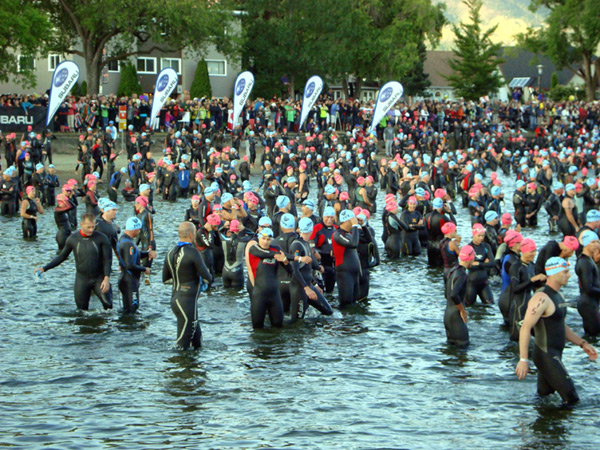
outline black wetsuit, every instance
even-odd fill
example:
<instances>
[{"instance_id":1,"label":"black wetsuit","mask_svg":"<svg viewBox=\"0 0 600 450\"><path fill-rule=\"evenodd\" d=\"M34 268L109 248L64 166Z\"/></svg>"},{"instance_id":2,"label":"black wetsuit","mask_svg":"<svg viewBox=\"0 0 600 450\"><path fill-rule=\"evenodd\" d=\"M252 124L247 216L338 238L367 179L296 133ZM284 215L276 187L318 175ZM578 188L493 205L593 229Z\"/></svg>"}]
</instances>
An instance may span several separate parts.
<instances>
[{"instance_id":1,"label":"black wetsuit","mask_svg":"<svg viewBox=\"0 0 600 450\"><path fill-rule=\"evenodd\" d=\"M271 326L280 328L283 324L284 312L277 279L277 272L279 264L274 258L280 251L279 247L271 245L268 249L264 249L258 245L253 245L249 251L249 264L254 276L254 284L251 294L251 315L253 328L263 328L265 317L268 311Z\"/></svg>"},{"instance_id":2,"label":"black wetsuit","mask_svg":"<svg viewBox=\"0 0 600 450\"><path fill-rule=\"evenodd\" d=\"M64 248L67 238L71 235L72 231L71 224L69 218L69 212L74 208L75 208L72 202L68 201L68 207L65 209L59 209L58 206L55 208L54 213L55 222L57 226L58 230L56 236L56 241L58 245L58 250L60 251Z\"/></svg>"},{"instance_id":3,"label":"black wetsuit","mask_svg":"<svg viewBox=\"0 0 600 450\"><path fill-rule=\"evenodd\" d=\"M555 311L550 317L541 317L534 328L535 338L535 344L533 352L533 362L538 370L537 391L538 395L545 396L557 391L565 403L570 404L576 403L579 399L575 387L562 362L562 353L566 342L565 325L565 319L567 311L567 304L563 296L546 284L540 291L549 296L555 307Z\"/></svg>"},{"instance_id":4,"label":"black wetsuit","mask_svg":"<svg viewBox=\"0 0 600 450\"><path fill-rule=\"evenodd\" d=\"M244 286L244 270L243 272L246 245L253 236L244 232L240 232L229 237L221 239L224 255L224 264L222 272L223 286L238 288Z\"/></svg>"},{"instance_id":5,"label":"black wetsuit","mask_svg":"<svg viewBox=\"0 0 600 450\"><path fill-rule=\"evenodd\" d=\"M114 222L109 222L105 220L102 216L98 216L96 220L96 230L104 234L108 238L112 248L116 253L118 240L119 240L118 235L120 231L117 227Z\"/></svg>"},{"instance_id":6,"label":"black wetsuit","mask_svg":"<svg viewBox=\"0 0 600 450\"><path fill-rule=\"evenodd\" d=\"M214 243L213 236L213 232L208 230L203 226L198 229L196 236L196 247L199 251L204 262L207 268L213 277L215 273L214 270L214 262L213 249Z\"/></svg>"},{"instance_id":7,"label":"black wetsuit","mask_svg":"<svg viewBox=\"0 0 600 450\"><path fill-rule=\"evenodd\" d=\"M584 331L590 336L598 336L600 333L600 314L599 310L600 290L600 273L593 259L583 253L578 259L576 265L575 270L579 280L580 297L577 303L577 309L582 318Z\"/></svg>"},{"instance_id":8,"label":"black wetsuit","mask_svg":"<svg viewBox=\"0 0 600 450\"><path fill-rule=\"evenodd\" d=\"M488 274L488 270L494 268L494 256L491 252L489 245L483 242L477 246L472 241L469 245L475 250L475 260L480 264L471 266L469 270L467 288L465 296L465 304L469 306L474 304L478 295L483 304L493 304L494 301L493 294L489 285ZM485 263L486 258L491 261Z\"/></svg>"},{"instance_id":9,"label":"black wetsuit","mask_svg":"<svg viewBox=\"0 0 600 450\"><path fill-rule=\"evenodd\" d=\"M59 265L67 259L71 252L75 253L76 275L74 289L74 295L76 304L79 309L88 310L90 298L93 291L106 309L112 309L112 288L106 294L101 291L100 287L104 277L110 276L112 257L110 243L104 234L94 231L91 236L84 236L80 231L69 236L63 249L50 263L43 267L45 272Z\"/></svg>"},{"instance_id":10,"label":"black wetsuit","mask_svg":"<svg viewBox=\"0 0 600 450\"><path fill-rule=\"evenodd\" d=\"M361 268L357 250L359 242L359 230L360 226L353 226L351 233L339 228L334 232L332 245L334 254L340 308L354 303L359 300L360 284L359 280Z\"/></svg>"},{"instance_id":11,"label":"black wetsuit","mask_svg":"<svg viewBox=\"0 0 600 450\"><path fill-rule=\"evenodd\" d=\"M449 245L452 241L452 239L445 237L440 244L440 248L444 266L444 280L446 284L447 278L450 270L459 263L457 253L451 250L450 249Z\"/></svg>"},{"instance_id":12,"label":"black wetsuit","mask_svg":"<svg viewBox=\"0 0 600 450\"><path fill-rule=\"evenodd\" d=\"M451 343L460 347L466 347L469 342L469 332L467 326L461 318L457 305L462 304L464 305L464 301L467 289L468 278L467 271L463 266L457 265L449 270L446 285L446 308L444 314L444 324L448 341Z\"/></svg>"},{"instance_id":13,"label":"black wetsuit","mask_svg":"<svg viewBox=\"0 0 600 450\"><path fill-rule=\"evenodd\" d=\"M515 211L514 216L517 223L522 227L526 227L526 216L528 203L527 202L526 193L516 190L513 195L513 203Z\"/></svg>"},{"instance_id":14,"label":"black wetsuit","mask_svg":"<svg viewBox=\"0 0 600 450\"><path fill-rule=\"evenodd\" d=\"M291 309L291 318L293 322L298 318L300 310L300 305L302 305L302 318L309 304L325 315L331 315L333 312L331 307L323 295L314 285L313 270L319 270L319 263L314 258L309 244L299 236L290 246L290 253L292 257L297 256L310 256L313 260L311 264L307 264L299 262L291 262L293 270L292 281L290 287ZM317 296L316 300L309 300L305 291L305 287L309 287Z\"/></svg>"},{"instance_id":15,"label":"black wetsuit","mask_svg":"<svg viewBox=\"0 0 600 450\"><path fill-rule=\"evenodd\" d=\"M119 264L121 270L118 285L120 291L122 296L123 310L127 313L135 313L138 309L140 304L139 297L140 275L145 272L146 267L141 264L141 257L147 257L147 254L143 254L139 251L132 238L125 233L119 240L116 248Z\"/></svg>"},{"instance_id":16,"label":"black wetsuit","mask_svg":"<svg viewBox=\"0 0 600 450\"><path fill-rule=\"evenodd\" d=\"M365 225L360 229L358 251L361 267L361 271L359 279L360 286L359 297L359 301L365 300L368 296L370 287L370 268L374 267L380 264L380 260L379 251L375 239L375 231L369 225Z\"/></svg>"},{"instance_id":17,"label":"black wetsuit","mask_svg":"<svg viewBox=\"0 0 600 450\"><path fill-rule=\"evenodd\" d=\"M153 221L151 214L147 207L142 212L137 214L137 216L142 223L141 231L138 237L137 244L140 245L142 251L146 254L150 250L156 250L156 243L154 238ZM142 264L147 267L152 267L152 261L147 258L142 258Z\"/></svg>"},{"instance_id":18,"label":"black wetsuit","mask_svg":"<svg viewBox=\"0 0 600 450\"><path fill-rule=\"evenodd\" d=\"M23 238L28 239L32 239L36 237L37 233L37 220L32 218L23 218L22 225ZM32 217L37 217L37 204L34 200L27 198L28 203L28 207L25 211L25 215Z\"/></svg>"},{"instance_id":19,"label":"black wetsuit","mask_svg":"<svg viewBox=\"0 0 600 450\"><path fill-rule=\"evenodd\" d=\"M290 310L291 300L291 294L290 290L291 280L291 273L288 269L290 268L281 264L280 264L277 271L277 276L279 284L279 290L285 313ZM272 244L278 247L291 259L294 259L289 255L291 254L290 249L292 242L299 238L299 234L293 231L291 232L282 233L275 239L273 239Z\"/></svg>"},{"instance_id":20,"label":"black wetsuit","mask_svg":"<svg viewBox=\"0 0 600 450\"><path fill-rule=\"evenodd\" d=\"M444 235L441 230L445 223L450 222L450 219L445 215L436 210L434 210L425 216L425 224L428 231L428 239L427 254L429 267L443 267L444 263L440 248L441 242L444 238Z\"/></svg>"},{"instance_id":21,"label":"black wetsuit","mask_svg":"<svg viewBox=\"0 0 600 450\"><path fill-rule=\"evenodd\" d=\"M576 231L574 226L572 224L568 219L565 211L562 207L559 214L558 225L560 229L564 236L575 236ZM577 207L573 199L573 205L572 214L575 221L577 222L578 216L578 212Z\"/></svg>"},{"instance_id":22,"label":"black wetsuit","mask_svg":"<svg viewBox=\"0 0 600 450\"><path fill-rule=\"evenodd\" d=\"M401 250L403 254L410 256L419 256L421 253L421 245L419 237L419 230L423 228L423 226L417 224L423 219L421 213L417 210L411 212L407 209L400 214L400 223L402 227L402 237Z\"/></svg>"},{"instance_id":23,"label":"black wetsuit","mask_svg":"<svg viewBox=\"0 0 600 450\"><path fill-rule=\"evenodd\" d=\"M535 264L535 274L545 274L545 265L548 259L552 257L557 257L561 255L561 251L558 241L550 240L545 244L539 252Z\"/></svg>"},{"instance_id":24,"label":"black wetsuit","mask_svg":"<svg viewBox=\"0 0 600 450\"><path fill-rule=\"evenodd\" d=\"M333 235L337 227L336 225L328 226L321 222L314 226L311 239L315 244L315 248L321 257L320 264L324 267L323 280L325 288L325 293L332 293L336 282L336 273L334 265L333 249L332 244Z\"/></svg>"},{"instance_id":25,"label":"black wetsuit","mask_svg":"<svg viewBox=\"0 0 600 450\"><path fill-rule=\"evenodd\" d=\"M518 342L522 320L524 319L530 297L531 298L534 285L531 279L534 275L534 263L525 264L521 259L518 263L512 264L510 268L510 279L512 294L512 298L509 309L509 326L510 340Z\"/></svg>"},{"instance_id":26,"label":"black wetsuit","mask_svg":"<svg viewBox=\"0 0 600 450\"><path fill-rule=\"evenodd\" d=\"M406 225L401 222L397 215L387 211L386 220L384 224L384 229L386 236L384 247L388 258L397 259L400 257L402 250L402 236L403 230Z\"/></svg>"},{"instance_id":27,"label":"black wetsuit","mask_svg":"<svg viewBox=\"0 0 600 450\"><path fill-rule=\"evenodd\" d=\"M212 281L212 277L205 265L200 254L193 244L185 242L180 242L167 253L163 268L163 284L171 280L173 284L171 300L171 308L177 319L177 346L184 350L188 349L191 345L195 348L200 347L202 335L197 313L197 300L202 281L208 283Z\"/></svg>"},{"instance_id":28,"label":"black wetsuit","mask_svg":"<svg viewBox=\"0 0 600 450\"><path fill-rule=\"evenodd\" d=\"M499 299L498 305L503 317L504 322L507 326L509 324L510 310L513 296L512 287L510 280L510 270L513 265L519 264L520 256L511 250L509 249L503 257L501 261L501 267L502 289Z\"/></svg>"}]
</instances>

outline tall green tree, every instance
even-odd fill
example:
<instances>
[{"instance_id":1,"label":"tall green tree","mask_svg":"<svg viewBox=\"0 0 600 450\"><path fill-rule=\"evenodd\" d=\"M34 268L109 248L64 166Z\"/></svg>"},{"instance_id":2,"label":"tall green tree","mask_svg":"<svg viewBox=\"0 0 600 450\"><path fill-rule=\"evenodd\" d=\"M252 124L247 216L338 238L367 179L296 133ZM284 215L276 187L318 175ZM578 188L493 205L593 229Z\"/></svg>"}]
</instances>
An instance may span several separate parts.
<instances>
[{"instance_id":1,"label":"tall green tree","mask_svg":"<svg viewBox=\"0 0 600 450\"><path fill-rule=\"evenodd\" d=\"M420 43L418 46L418 59L413 68L406 76L402 78L402 83L406 94L411 96L418 95L423 95L432 82L429 79L429 75L424 72L424 64L427 54L425 43Z\"/></svg>"},{"instance_id":2,"label":"tall green tree","mask_svg":"<svg viewBox=\"0 0 600 450\"><path fill-rule=\"evenodd\" d=\"M518 35L519 43L530 51L545 54L559 68L567 68L575 74L581 76L585 83L586 100L590 101L594 99L596 90L600 85L600 1L596 0L531 0L530 9L534 12L546 7L549 11L543 26L536 28L530 28L524 33Z\"/></svg>"},{"instance_id":3,"label":"tall green tree","mask_svg":"<svg viewBox=\"0 0 600 450\"><path fill-rule=\"evenodd\" d=\"M190 89L190 93L191 97L196 98L200 98L204 97L211 98L212 96L212 87L211 87L207 64L203 57L197 64L194 78Z\"/></svg>"},{"instance_id":4,"label":"tall green tree","mask_svg":"<svg viewBox=\"0 0 600 450\"><path fill-rule=\"evenodd\" d=\"M117 96L121 97L125 96L130 97L133 93L142 94L143 92L142 88L139 82L136 68L131 61L127 61L121 68L121 74L120 81L117 92Z\"/></svg>"},{"instance_id":5,"label":"tall green tree","mask_svg":"<svg viewBox=\"0 0 600 450\"><path fill-rule=\"evenodd\" d=\"M36 83L32 68L26 65L19 66L18 56L22 55L26 57L36 57L45 47L50 30L50 23L47 16L37 9L34 2L30 0L1 0L0 5L0 50L0 81L7 82L10 77L25 87L31 87Z\"/></svg>"},{"instance_id":6,"label":"tall green tree","mask_svg":"<svg viewBox=\"0 0 600 450\"><path fill-rule=\"evenodd\" d=\"M235 52L235 36L229 32L225 40L226 29L234 18L230 0L151 0L140 1L121 0L36 0L40 11L49 15L55 30L52 46L56 50L81 56L85 61L89 91L93 94L98 92L101 71L108 63L126 59L132 56L148 54L155 50L173 51L185 48L200 51L204 50L208 44L214 43L219 50L229 53Z\"/></svg>"},{"instance_id":7,"label":"tall green tree","mask_svg":"<svg viewBox=\"0 0 600 450\"><path fill-rule=\"evenodd\" d=\"M454 25L453 30L455 37L455 46L453 50L456 57L450 60L449 64L454 73L446 78L450 83L458 95L470 100L475 100L488 94L497 92L502 85L502 79L497 66L504 61L498 56L501 50L501 44L492 42L491 35L495 32L497 25L482 31L480 11L482 6L482 0L466 0L462 2L469 8L469 22L461 22L459 26Z\"/></svg>"}]
</instances>

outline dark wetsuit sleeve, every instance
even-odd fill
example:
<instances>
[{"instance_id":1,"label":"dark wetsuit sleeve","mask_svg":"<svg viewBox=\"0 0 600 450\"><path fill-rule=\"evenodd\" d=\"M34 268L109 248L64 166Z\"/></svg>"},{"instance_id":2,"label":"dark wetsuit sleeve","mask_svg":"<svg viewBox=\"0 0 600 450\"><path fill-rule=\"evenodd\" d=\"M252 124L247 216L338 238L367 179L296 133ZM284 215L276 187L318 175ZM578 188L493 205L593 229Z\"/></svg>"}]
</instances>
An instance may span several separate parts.
<instances>
[{"instance_id":1,"label":"dark wetsuit sleeve","mask_svg":"<svg viewBox=\"0 0 600 450\"><path fill-rule=\"evenodd\" d=\"M450 293L450 297L453 303L457 305L462 303L462 299L460 294L463 290L464 286L467 281L467 275L466 271L464 271L457 269L454 274L452 287Z\"/></svg>"},{"instance_id":2,"label":"dark wetsuit sleeve","mask_svg":"<svg viewBox=\"0 0 600 450\"><path fill-rule=\"evenodd\" d=\"M162 274L162 282L165 283L171 280L173 276L169 267L168 259L170 254L170 251L165 257Z\"/></svg>"},{"instance_id":3,"label":"dark wetsuit sleeve","mask_svg":"<svg viewBox=\"0 0 600 450\"><path fill-rule=\"evenodd\" d=\"M520 264L513 264L510 270L510 281L512 288L514 294L520 294L524 292L533 285L525 267Z\"/></svg>"},{"instance_id":4,"label":"dark wetsuit sleeve","mask_svg":"<svg viewBox=\"0 0 600 450\"><path fill-rule=\"evenodd\" d=\"M260 259L273 258L277 253L278 255L279 251L275 251L270 249L266 250L259 246L259 245L255 245L250 248L249 253L250 254L259 258Z\"/></svg>"},{"instance_id":5,"label":"dark wetsuit sleeve","mask_svg":"<svg viewBox=\"0 0 600 450\"><path fill-rule=\"evenodd\" d=\"M105 277L109 277L111 273L112 259L112 248L110 242L106 236L99 233L101 252L103 265L103 273Z\"/></svg>"},{"instance_id":6,"label":"dark wetsuit sleeve","mask_svg":"<svg viewBox=\"0 0 600 450\"><path fill-rule=\"evenodd\" d=\"M136 264L136 262L131 250L133 243L129 242L124 242L120 248L120 255L122 259L124 264L124 268L128 271L132 273L140 274L146 271L146 266ZM142 257L144 255L139 255Z\"/></svg>"},{"instance_id":7,"label":"dark wetsuit sleeve","mask_svg":"<svg viewBox=\"0 0 600 450\"><path fill-rule=\"evenodd\" d=\"M591 261L588 257L580 258L579 265L580 270L576 272L579 278L579 282L581 289L581 293L596 298L600 298L600 287L594 284L594 275L595 267L591 267Z\"/></svg>"},{"instance_id":8,"label":"dark wetsuit sleeve","mask_svg":"<svg viewBox=\"0 0 600 450\"><path fill-rule=\"evenodd\" d=\"M43 267L43 271L47 271L59 265L66 260L74 248L74 239L68 238L62 251L49 263Z\"/></svg>"},{"instance_id":9,"label":"dark wetsuit sleeve","mask_svg":"<svg viewBox=\"0 0 600 450\"><path fill-rule=\"evenodd\" d=\"M344 247L349 248L357 248L359 240L359 234L358 227L353 227L352 232L349 238L347 237L347 233L334 233L333 237L336 243Z\"/></svg>"},{"instance_id":10,"label":"dark wetsuit sleeve","mask_svg":"<svg viewBox=\"0 0 600 450\"><path fill-rule=\"evenodd\" d=\"M410 227L406 221L406 216L408 215L408 211L406 210L402 212L398 221L403 230L410 231L411 231Z\"/></svg>"},{"instance_id":11,"label":"dark wetsuit sleeve","mask_svg":"<svg viewBox=\"0 0 600 450\"><path fill-rule=\"evenodd\" d=\"M210 283L213 281L213 277L210 272L207 268L199 252L195 251L194 253L195 257L194 256L194 261L196 272L202 279Z\"/></svg>"}]
</instances>

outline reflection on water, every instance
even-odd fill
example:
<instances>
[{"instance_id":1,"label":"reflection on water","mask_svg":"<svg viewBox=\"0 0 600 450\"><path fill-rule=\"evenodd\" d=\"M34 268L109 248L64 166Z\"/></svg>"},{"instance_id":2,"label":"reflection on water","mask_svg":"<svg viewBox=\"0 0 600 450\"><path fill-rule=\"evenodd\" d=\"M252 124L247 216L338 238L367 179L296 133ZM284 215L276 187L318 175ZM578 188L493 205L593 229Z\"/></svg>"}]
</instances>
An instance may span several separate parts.
<instances>
[{"instance_id":1,"label":"reflection on water","mask_svg":"<svg viewBox=\"0 0 600 450\"><path fill-rule=\"evenodd\" d=\"M324 449L409 448L413 449L456 448L499 449L593 448L600 439L597 426L599 387L594 366L581 360L578 349L566 349L564 362L580 390L583 404L569 412L557 410L558 396L543 401L535 400L536 374L519 383L513 373L518 357L518 345L509 342L497 306L476 305L469 309L470 346L466 350L447 345L443 323L444 303L441 271L427 268L426 256L385 262L372 271L370 300L325 318L309 308L305 319L281 329L251 330L249 298L244 290L224 289L220 280L199 299L199 317L204 335L201 351L175 351L176 323L170 308L170 286L161 285L159 275L166 252L177 241L176 226L188 205L184 200L174 204L157 203L155 222L159 253L150 286L141 285L141 311L135 315L122 314L116 286L118 271L112 275L116 309L105 312L96 298L91 301L89 312L76 311L73 298L74 266L72 260L36 279L31 273L32 268L51 259L56 252L55 229L51 213L40 218L38 241L25 243L15 238L20 233L20 221L0 218L0 310L0 387L0 446L23 448L129 448L134 449L261 448L278 447ZM459 231L468 243L470 222L461 207ZM566 322L581 334L581 321L572 306ZM575 276L564 293L572 303L578 294ZM539 247L549 238L543 226L532 233ZM122 204L117 221L122 225L132 210ZM371 219L378 237L382 234L380 216ZM492 287L497 300L499 291L496 279Z\"/></svg>"}]
</instances>

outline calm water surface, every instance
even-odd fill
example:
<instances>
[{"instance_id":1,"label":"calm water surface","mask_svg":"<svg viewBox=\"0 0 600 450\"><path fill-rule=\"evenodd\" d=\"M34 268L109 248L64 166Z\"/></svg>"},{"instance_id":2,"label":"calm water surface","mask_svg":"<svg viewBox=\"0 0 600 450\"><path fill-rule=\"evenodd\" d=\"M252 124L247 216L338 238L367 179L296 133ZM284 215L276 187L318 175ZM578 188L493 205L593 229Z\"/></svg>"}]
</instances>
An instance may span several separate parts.
<instances>
[{"instance_id":1,"label":"calm water surface","mask_svg":"<svg viewBox=\"0 0 600 450\"><path fill-rule=\"evenodd\" d=\"M535 398L535 375L519 383L513 373L518 357L517 345L509 342L497 307L474 306L470 310L471 347L465 352L447 346L443 323L444 301L441 272L427 268L426 256L385 263L372 272L370 303L325 318L310 310L305 320L281 330L252 331L246 291L225 290L218 280L216 287L199 301L204 347L196 353L175 351L176 322L169 305L170 289L159 281L165 252L176 242L176 226L183 217L188 200L173 205L157 202L156 229L159 255L151 285L141 287L141 313L134 317L120 315L119 308L105 313L95 298L88 313L76 311L73 298L74 258L38 279L32 275L33 268L50 260L56 252L55 227L51 213L40 218L38 241L23 242L18 219L0 218L0 353L0 447L29 449L40 448L68 449L117 448L137 449L250 448L370 449L383 448L575 449L600 448L599 424L600 389L597 364L590 363L579 348L567 347L563 358L583 401L573 412L558 410L558 396L540 401ZM576 277L572 277L565 294L571 305L567 322L579 334L583 330L575 306L577 292ZM548 238L544 212L538 230L526 232L541 246ZM465 244L470 241L469 218L460 207L459 226ZM121 204L117 222L122 225L134 208ZM371 222L380 236L380 215Z\"/></svg>"}]
</instances>

